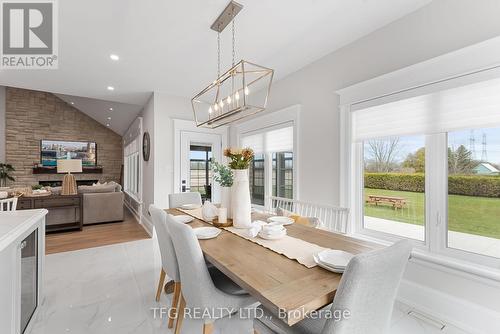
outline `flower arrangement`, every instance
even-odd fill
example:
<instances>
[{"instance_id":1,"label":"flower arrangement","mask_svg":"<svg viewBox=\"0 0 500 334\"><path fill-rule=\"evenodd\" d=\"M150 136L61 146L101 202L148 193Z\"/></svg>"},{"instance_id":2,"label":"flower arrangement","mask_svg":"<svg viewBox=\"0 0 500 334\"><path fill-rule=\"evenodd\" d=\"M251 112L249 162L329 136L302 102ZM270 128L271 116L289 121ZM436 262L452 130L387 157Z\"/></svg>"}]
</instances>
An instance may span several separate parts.
<instances>
[{"instance_id":1,"label":"flower arrangement","mask_svg":"<svg viewBox=\"0 0 500 334\"><path fill-rule=\"evenodd\" d=\"M248 169L250 163L254 157L254 151L250 148L237 149L233 148L226 148L223 155L230 159L229 166L232 169Z\"/></svg>"},{"instance_id":2,"label":"flower arrangement","mask_svg":"<svg viewBox=\"0 0 500 334\"><path fill-rule=\"evenodd\" d=\"M213 172L213 180L218 183L223 187L231 187L233 184L233 173L231 169L231 168L215 161L211 163L211 168Z\"/></svg>"}]
</instances>

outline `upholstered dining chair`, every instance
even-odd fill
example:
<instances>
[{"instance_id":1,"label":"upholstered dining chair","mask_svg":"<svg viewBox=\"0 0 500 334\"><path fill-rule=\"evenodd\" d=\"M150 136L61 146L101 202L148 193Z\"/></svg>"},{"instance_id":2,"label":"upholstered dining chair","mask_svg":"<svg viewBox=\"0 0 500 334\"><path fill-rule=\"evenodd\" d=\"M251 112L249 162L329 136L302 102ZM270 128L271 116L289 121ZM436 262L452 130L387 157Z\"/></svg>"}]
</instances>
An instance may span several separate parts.
<instances>
[{"instance_id":1,"label":"upholstered dining chair","mask_svg":"<svg viewBox=\"0 0 500 334\"><path fill-rule=\"evenodd\" d=\"M198 192L185 192L183 193L177 193L169 194L169 208L177 208L185 204L197 204L202 205L202 201L201 194Z\"/></svg>"},{"instance_id":2,"label":"upholstered dining chair","mask_svg":"<svg viewBox=\"0 0 500 334\"><path fill-rule=\"evenodd\" d=\"M319 319L308 318L292 326L286 324L268 310L262 308L264 317L254 320L254 330L260 334L268 334L272 333L287 334L379 334L388 333L394 303L399 285L409 258L412 247L409 241L401 241L384 249L357 255L350 261L342 277L334 299L333 303L322 310L324 314L338 315L347 310L349 316L339 319L324 316Z\"/></svg>"},{"instance_id":3,"label":"upholstered dining chair","mask_svg":"<svg viewBox=\"0 0 500 334\"><path fill-rule=\"evenodd\" d=\"M234 295L223 291L214 284L204 260L204 257L199 243L192 228L184 224L175 221L168 225L172 238L179 266L179 271L182 283L181 296L178 317L176 325L175 334L179 334L180 327L184 316L184 310L186 306L190 308L195 308L201 311L204 322L203 329L203 334L209 334L213 333L213 325L216 320L230 315L230 310L240 310L256 303L255 299L248 295ZM210 312L203 312L206 310Z\"/></svg>"},{"instance_id":4,"label":"upholstered dining chair","mask_svg":"<svg viewBox=\"0 0 500 334\"><path fill-rule=\"evenodd\" d=\"M0 202L0 211L14 211L16 210L18 198L17 197L13 197L11 198L5 199L1 199Z\"/></svg>"},{"instance_id":5,"label":"upholstered dining chair","mask_svg":"<svg viewBox=\"0 0 500 334\"><path fill-rule=\"evenodd\" d=\"M176 308L179 302L181 287L180 279L177 261L172 240L169 233L167 225L167 213L163 210L151 204L149 208L152 218L154 226L156 231L161 258L162 263L162 267L156 295L156 301L160 301L161 292L163 288L167 274L174 282L174 287L171 310L169 315L168 328L173 328L174 317L170 314L176 314Z\"/></svg>"}]
</instances>

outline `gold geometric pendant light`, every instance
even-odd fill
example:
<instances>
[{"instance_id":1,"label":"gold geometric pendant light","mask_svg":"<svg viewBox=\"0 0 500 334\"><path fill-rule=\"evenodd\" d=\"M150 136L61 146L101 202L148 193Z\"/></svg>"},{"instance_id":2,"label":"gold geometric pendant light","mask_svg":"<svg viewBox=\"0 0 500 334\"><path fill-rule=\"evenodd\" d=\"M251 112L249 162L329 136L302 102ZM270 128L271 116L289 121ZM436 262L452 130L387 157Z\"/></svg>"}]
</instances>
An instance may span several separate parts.
<instances>
[{"instance_id":1,"label":"gold geometric pendant light","mask_svg":"<svg viewBox=\"0 0 500 334\"><path fill-rule=\"evenodd\" d=\"M234 61L234 41L234 17L244 7L232 0L210 28L218 32L218 68L217 79L195 96L191 101L197 127L217 128L265 110L272 82L274 71L270 69L241 59L236 65ZM233 66L220 76L220 33L230 23L232 23L233 43Z\"/></svg>"}]
</instances>

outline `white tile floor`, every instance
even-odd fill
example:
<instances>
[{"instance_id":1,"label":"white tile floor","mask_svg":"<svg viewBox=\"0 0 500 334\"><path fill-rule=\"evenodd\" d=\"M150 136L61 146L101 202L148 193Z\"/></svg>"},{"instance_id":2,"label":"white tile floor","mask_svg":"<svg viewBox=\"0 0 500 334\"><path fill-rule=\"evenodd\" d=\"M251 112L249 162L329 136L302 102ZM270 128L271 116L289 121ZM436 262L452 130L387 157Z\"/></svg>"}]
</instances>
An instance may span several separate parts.
<instances>
[{"instance_id":1,"label":"white tile floor","mask_svg":"<svg viewBox=\"0 0 500 334\"><path fill-rule=\"evenodd\" d=\"M171 304L170 297L163 294L160 303L156 303L154 299L160 267L160 256L154 239L138 241L77 251L47 255L46 260L45 283L45 301L33 327L32 334L56 334L63 333L94 334L123 333L134 334L173 333L167 329L165 319L154 319L152 308ZM463 334L465 333L447 326L442 332L431 326L406 314L408 310L401 305L394 312L390 334L418 334L431 333ZM237 321L228 321L216 323L216 333L252 333L252 321ZM185 319L182 334L201 333L201 322L195 320Z\"/></svg>"}]
</instances>

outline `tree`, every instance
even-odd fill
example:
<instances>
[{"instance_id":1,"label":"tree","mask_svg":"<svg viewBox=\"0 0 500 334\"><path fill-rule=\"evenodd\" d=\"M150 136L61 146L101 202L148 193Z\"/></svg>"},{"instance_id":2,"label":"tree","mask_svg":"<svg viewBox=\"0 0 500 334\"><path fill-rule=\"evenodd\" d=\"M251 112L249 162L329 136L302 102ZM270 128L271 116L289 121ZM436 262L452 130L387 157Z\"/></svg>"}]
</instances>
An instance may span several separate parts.
<instances>
[{"instance_id":1,"label":"tree","mask_svg":"<svg viewBox=\"0 0 500 334\"><path fill-rule=\"evenodd\" d=\"M367 151L368 157L370 161L370 169L376 172L388 172L392 170L395 165L395 161L399 148L399 137L394 137L389 139L383 140L372 140L368 141Z\"/></svg>"},{"instance_id":2,"label":"tree","mask_svg":"<svg viewBox=\"0 0 500 334\"><path fill-rule=\"evenodd\" d=\"M403 167L406 168L411 168L415 170L415 172L421 173L425 172L425 148L423 147L418 149L415 153L412 153L408 154L408 155L403 163Z\"/></svg>"},{"instance_id":3,"label":"tree","mask_svg":"<svg viewBox=\"0 0 500 334\"><path fill-rule=\"evenodd\" d=\"M473 174L473 169L477 166L477 162L472 158L472 152L467 149L464 145L460 145L456 150L451 149L453 148L448 148L448 166L449 174Z\"/></svg>"}]
</instances>

